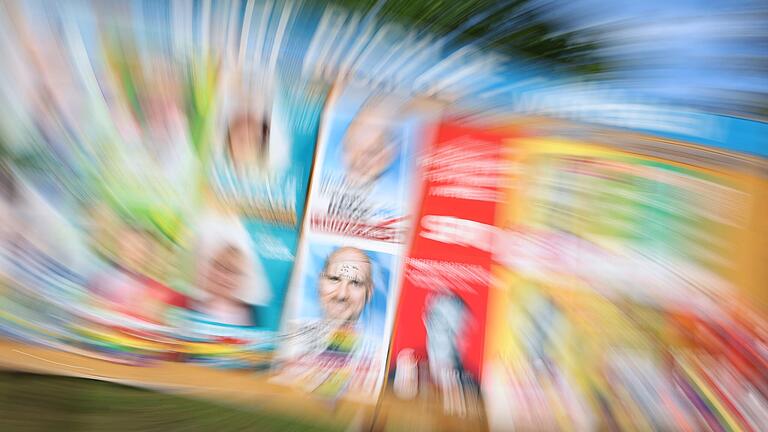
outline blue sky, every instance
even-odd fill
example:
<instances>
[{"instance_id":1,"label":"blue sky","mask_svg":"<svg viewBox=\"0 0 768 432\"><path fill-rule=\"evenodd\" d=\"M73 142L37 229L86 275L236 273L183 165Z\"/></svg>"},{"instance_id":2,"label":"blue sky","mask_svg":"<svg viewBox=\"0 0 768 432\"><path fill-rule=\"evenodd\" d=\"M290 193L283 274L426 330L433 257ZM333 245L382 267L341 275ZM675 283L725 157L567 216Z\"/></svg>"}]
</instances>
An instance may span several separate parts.
<instances>
[{"instance_id":1,"label":"blue sky","mask_svg":"<svg viewBox=\"0 0 768 432\"><path fill-rule=\"evenodd\" d=\"M713 1L679 0L573 0L569 1L539 0L537 4L543 14L557 22L565 30L586 30L599 39L603 48L601 53L618 64L617 72L611 77L627 86L652 95L696 104L713 105L722 104L725 111L729 110L729 104L745 103L735 100L750 91L755 99L768 93L768 75L765 71L768 60L768 5L764 2L735 0ZM754 65L762 61L762 71Z\"/></svg>"}]
</instances>

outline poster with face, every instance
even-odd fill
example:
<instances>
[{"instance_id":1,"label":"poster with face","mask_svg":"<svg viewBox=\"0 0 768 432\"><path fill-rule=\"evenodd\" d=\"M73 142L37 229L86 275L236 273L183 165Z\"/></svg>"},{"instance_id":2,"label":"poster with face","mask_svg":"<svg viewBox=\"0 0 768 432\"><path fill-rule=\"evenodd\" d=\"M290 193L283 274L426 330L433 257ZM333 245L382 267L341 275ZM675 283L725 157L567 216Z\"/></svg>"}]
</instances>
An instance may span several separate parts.
<instances>
[{"instance_id":1,"label":"poster with face","mask_svg":"<svg viewBox=\"0 0 768 432\"><path fill-rule=\"evenodd\" d=\"M485 131L444 123L438 129L437 138L427 149L421 163L423 179L418 223L411 248L405 261L403 285L396 317L389 368L389 382L396 396L405 399L417 399L428 404L441 405L446 414L461 417L479 415L478 386L482 370L482 354L492 251L494 217L497 204L502 198L500 191L503 169L501 137Z\"/></svg>"},{"instance_id":2,"label":"poster with face","mask_svg":"<svg viewBox=\"0 0 768 432\"><path fill-rule=\"evenodd\" d=\"M209 168L213 192L218 200L249 219L258 219L275 225L297 228L301 222L321 113L325 101L326 87L321 84L297 80L280 79L257 67L251 67L244 70L237 68L222 72L218 90L217 122L209 156Z\"/></svg>"},{"instance_id":3,"label":"poster with face","mask_svg":"<svg viewBox=\"0 0 768 432\"><path fill-rule=\"evenodd\" d=\"M279 327L285 294L293 266L312 164L321 111L326 98L323 85L304 82L281 80L254 66L251 72L223 73L219 88L217 133L212 143L208 167L211 198L215 207L238 216L249 235L251 244L260 246L254 249L254 258L260 268L269 268L265 282L271 295L269 302L255 306L258 319L254 324L263 330L274 331Z\"/></svg>"},{"instance_id":4,"label":"poster with face","mask_svg":"<svg viewBox=\"0 0 768 432\"><path fill-rule=\"evenodd\" d=\"M422 140L430 134L430 127L439 112L437 104L427 100L392 94L384 94L351 85L337 84L330 98L319 142L318 154L308 210L309 226L315 232L330 233L398 244L406 242L410 221L414 158Z\"/></svg>"},{"instance_id":5,"label":"poster with face","mask_svg":"<svg viewBox=\"0 0 768 432\"><path fill-rule=\"evenodd\" d=\"M388 343L388 328L396 290L398 258L384 248L355 239L313 234L302 250L303 260L296 275L297 284L284 325L284 343L278 354L275 381L297 387L317 395L333 399L342 398L366 402L374 402L381 386Z\"/></svg>"},{"instance_id":6,"label":"poster with face","mask_svg":"<svg viewBox=\"0 0 768 432\"><path fill-rule=\"evenodd\" d=\"M738 370L740 343L725 334L755 335L733 314L733 306L751 304L758 273L739 251L746 248L759 257L765 254L747 238L759 230L748 215L754 212L747 203L759 201L764 189L745 156L718 154L681 142L686 152L671 152L667 143L654 154L654 139L612 134L614 146L550 137L515 139L514 161L521 168L509 173L511 187L497 213L499 233L493 286L490 292L482 389L490 430L531 429L554 429L565 422L582 431L609 428L702 429L714 419L708 409L696 404L702 394L709 394L708 406L717 406L737 394L752 372L745 368L731 376L730 396L721 399L713 389L724 381L702 386L690 384L716 376L718 368ZM738 424L736 417L724 410L721 419Z\"/></svg>"}]
</instances>

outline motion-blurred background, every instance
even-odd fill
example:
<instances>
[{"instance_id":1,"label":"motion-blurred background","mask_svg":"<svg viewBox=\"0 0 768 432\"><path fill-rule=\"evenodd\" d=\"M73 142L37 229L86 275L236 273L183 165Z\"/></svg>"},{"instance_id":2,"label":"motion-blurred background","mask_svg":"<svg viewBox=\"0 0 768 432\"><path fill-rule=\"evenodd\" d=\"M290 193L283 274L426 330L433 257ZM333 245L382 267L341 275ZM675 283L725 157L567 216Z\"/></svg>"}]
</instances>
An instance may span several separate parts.
<instances>
[{"instance_id":1,"label":"motion-blurred background","mask_svg":"<svg viewBox=\"0 0 768 432\"><path fill-rule=\"evenodd\" d=\"M0 430L537 430L615 430L760 431L768 427L768 8L760 1L347 0L329 1L0 1Z\"/></svg>"}]
</instances>

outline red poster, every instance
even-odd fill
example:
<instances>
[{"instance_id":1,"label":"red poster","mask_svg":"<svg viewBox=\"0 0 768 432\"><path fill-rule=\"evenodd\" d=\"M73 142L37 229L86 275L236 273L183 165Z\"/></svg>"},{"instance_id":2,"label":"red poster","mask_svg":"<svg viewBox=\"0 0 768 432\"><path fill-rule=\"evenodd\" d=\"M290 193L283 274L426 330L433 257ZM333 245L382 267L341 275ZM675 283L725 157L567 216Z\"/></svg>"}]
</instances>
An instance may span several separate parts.
<instances>
[{"instance_id":1,"label":"red poster","mask_svg":"<svg viewBox=\"0 0 768 432\"><path fill-rule=\"evenodd\" d=\"M488 132L450 124L442 124L439 129L436 139L426 150L421 161L422 186L420 207L412 245L405 266L404 279L396 320L390 363L390 376L396 393L402 397L413 397L425 391L443 392L446 376L465 391L476 386L481 376L484 335L496 205L501 199L501 180L503 176L502 137Z\"/></svg>"}]
</instances>

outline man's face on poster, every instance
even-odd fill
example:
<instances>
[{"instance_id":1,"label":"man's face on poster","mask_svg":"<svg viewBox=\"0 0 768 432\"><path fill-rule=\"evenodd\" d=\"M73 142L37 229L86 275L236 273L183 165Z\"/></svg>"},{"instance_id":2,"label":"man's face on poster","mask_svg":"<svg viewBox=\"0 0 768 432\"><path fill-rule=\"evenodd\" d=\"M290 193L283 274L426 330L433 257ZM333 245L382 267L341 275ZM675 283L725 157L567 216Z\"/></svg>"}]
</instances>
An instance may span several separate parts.
<instances>
[{"instance_id":1,"label":"man's face on poster","mask_svg":"<svg viewBox=\"0 0 768 432\"><path fill-rule=\"evenodd\" d=\"M357 183L366 183L377 180L389 167L396 157L399 149L389 129L381 124L382 120L374 118L369 114L361 113L350 125L343 140L344 161L349 179Z\"/></svg>"},{"instance_id":2,"label":"man's face on poster","mask_svg":"<svg viewBox=\"0 0 768 432\"><path fill-rule=\"evenodd\" d=\"M342 248L333 253L327 263L326 267L320 276L319 287L319 294L321 305L327 320L354 322L358 319L371 296L373 286L371 274L371 264L364 252L355 248Z\"/></svg>"}]
</instances>

